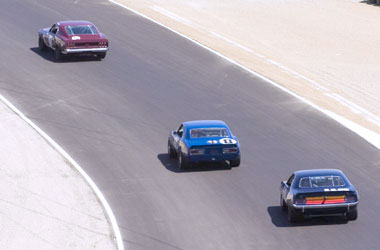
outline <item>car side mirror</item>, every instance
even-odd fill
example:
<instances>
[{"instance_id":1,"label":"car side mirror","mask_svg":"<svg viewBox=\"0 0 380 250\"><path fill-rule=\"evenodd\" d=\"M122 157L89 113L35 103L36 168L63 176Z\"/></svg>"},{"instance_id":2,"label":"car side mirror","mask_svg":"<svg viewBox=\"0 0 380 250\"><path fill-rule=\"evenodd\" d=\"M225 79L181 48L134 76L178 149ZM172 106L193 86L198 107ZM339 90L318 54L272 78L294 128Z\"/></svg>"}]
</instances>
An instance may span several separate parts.
<instances>
[{"instance_id":1,"label":"car side mirror","mask_svg":"<svg viewBox=\"0 0 380 250\"><path fill-rule=\"evenodd\" d=\"M288 187L288 183L287 185L286 181L282 181L281 184L281 186Z\"/></svg>"}]
</instances>

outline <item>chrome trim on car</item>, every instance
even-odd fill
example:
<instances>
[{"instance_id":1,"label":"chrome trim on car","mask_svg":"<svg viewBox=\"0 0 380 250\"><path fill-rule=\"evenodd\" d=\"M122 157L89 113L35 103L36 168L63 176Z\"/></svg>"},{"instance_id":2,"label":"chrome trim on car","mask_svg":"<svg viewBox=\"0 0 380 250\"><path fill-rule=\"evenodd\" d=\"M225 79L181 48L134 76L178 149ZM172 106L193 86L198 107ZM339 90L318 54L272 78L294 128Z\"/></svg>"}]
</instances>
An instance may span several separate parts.
<instances>
[{"instance_id":1,"label":"chrome trim on car","mask_svg":"<svg viewBox=\"0 0 380 250\"><path fill-rule=\"evenodd\" d=\"M94 52L107 52L108 50L108 48L86 48L80 49L76 48L70 49L71 48L67 49L66 49L61 52L65 54L75 53L79 53Z\"/></svg>"},{"instance_id":2,"label":"chrome trim on car","mask_svg":"<svg viewBox=\"0 0 380 250\"><path fill-rule=\"evenodd\" d=\"M357 205L358 205L359 201L355 201L357 202L345 203L329 204L311 205L302 205L292 204L293 207L297 209L302 209L302 211L303 213L305 209L312 209L329 208L336 208L347 207L347 211L349 211L350 207Z\"/></svg>"}]
</instances>

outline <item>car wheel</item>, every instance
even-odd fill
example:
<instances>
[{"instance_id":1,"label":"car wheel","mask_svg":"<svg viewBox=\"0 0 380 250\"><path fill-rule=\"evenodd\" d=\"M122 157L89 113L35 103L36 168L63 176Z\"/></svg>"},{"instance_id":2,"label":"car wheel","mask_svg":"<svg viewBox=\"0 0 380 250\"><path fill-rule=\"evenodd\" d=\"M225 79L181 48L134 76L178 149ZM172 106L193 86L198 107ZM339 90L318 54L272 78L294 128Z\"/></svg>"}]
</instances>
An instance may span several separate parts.
<instances>
[{"instance_id":1,"label":"car wheel","mask_svg":"<svg viewBox=\"0 0 380 250\"><path fill-rule=\"evenodd\" d=\"M99 59L104 59L106 57L106 53L98 53L97 56Z\"/></svg>"},{"instance_id":2,"label":"car wheel","mask_svg":"<svg viewBox=\"0 0 380 250\"><path fill-rule=\"evenodd\" d=\"M238 167L240 165L241 159L240 154L237 159L233 160L230 161L230 166L233 167Z\"/></svg>"},{"instance_id":3,"label":"car wheel","mask_svg":"<svg viewBox=\"0 0 380 250\"><path fill-rule=\"evenodd\" d=\"M288 206L288 220L290 223L294 223L299 221L301 218L301 216L296 214L296 213L292 208Z\"/></svg>"},{"instance_id":4,"label":"car wheel","mask_svg":"<svg viewBox=\"0 0 380 250\"><path fill-rule=\"evenodd\" d=\"M180 151L179 150L178 161L178 166L180 170L185 170L188 166L188 164L186 158L184 157L182 152Z\"/></svg>"},{"instance_id":5,"label":"car wheel","mask_svg":"<svg viewBox=\"0 0 380 250\"><path fill-rule=\"evenodd\" d=\"M168 143L168 154L169 158L174 158L176 157L176 153L172 146L171 147L169 140Z\"/></svg>"},{"instance_id":6,"label":"car wheel","mask_svg":"<svg viewBox=\"0 0 380 250\"><path fill-rule=\"evenodd\" d=\"M47 51L48 49L48 48L45 44L42 38L40 37L39 36L38 42L38 46L40 51Z\"/></svg>"},{"instance_id":7,"label":"car wheel","mask_svg":"<svg viewBox=\"0 0 380 250\"><path fill-rule=\"evenodd\" d=\"M283 199L282 195L280 195L280 206L282 211L286 211L287 210L287 206Z\"/></svg>"},{"instance_id":8,"label":"car wheel","mask_svg":"<svg viewBox=\"0 0 380 250\"><path fill-rule=\"evenodd\" d=\"M62 54L61 49L58 47L56 47L55 52L55 57L56 61L57 61L61 60L63 55Z\"/></svg>"},{"instance_id":9,"label":"car wheel","mask_svg":"<svg viewBox=\"0 0 380 250\"><path fill-rule=\"evenodd\" d=\"M356 209L352 211L347 213L346 215L346 219L350 221L353 221L357 219L358 217L358 210Z\"/></svg>"}]
</instances>

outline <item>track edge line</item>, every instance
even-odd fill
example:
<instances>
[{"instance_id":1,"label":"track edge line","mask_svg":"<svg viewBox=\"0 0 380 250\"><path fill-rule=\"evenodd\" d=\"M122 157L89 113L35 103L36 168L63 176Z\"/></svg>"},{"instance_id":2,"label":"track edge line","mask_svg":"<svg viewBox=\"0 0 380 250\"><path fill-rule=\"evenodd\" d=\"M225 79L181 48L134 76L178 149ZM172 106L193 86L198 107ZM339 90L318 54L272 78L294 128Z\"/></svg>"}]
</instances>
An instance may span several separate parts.
<instances>
[{"instance_id":1,"label":"track edge line","mask_svg":"<svg viewBox=\"0 0 380 250\"><path fill-rule=\"evenodd\" d=\"M95 183L77 162L61 147L48 135L33 122L28 118L8 100L4 96L0 94L0 100L10 109L37 132L42 138L46 140L51 147L52 147L78 171L87 182L95 193L98 199L100 200L101 204L106 212L106 216L110 221L116 242L118 250L124 250L124 247L120 231L115 217L112 211L110 206L103 195L100 190Z\"/></svg>"}]
</instances>

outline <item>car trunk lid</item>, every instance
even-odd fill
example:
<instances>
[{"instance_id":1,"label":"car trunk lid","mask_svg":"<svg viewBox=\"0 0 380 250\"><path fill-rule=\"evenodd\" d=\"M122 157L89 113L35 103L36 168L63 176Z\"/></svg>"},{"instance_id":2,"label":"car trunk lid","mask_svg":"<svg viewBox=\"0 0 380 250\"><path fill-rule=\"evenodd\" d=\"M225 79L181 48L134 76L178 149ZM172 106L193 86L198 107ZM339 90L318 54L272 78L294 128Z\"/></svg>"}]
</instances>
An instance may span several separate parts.
<instances>
[{"instance_id":1,"label":"car trunk lid","mask_svg":"<svg viewBox=\"0 0 380 250\"><path fill-rule=\"evenodd\" d=\"M229 138L224 137L221 137L217 138L198 138L192 139L190 143L190 147L193 149L199 149L201 148L205 150L204 153L213 155L229 153L237 153L238 149L236 144L236 140Z\"/></svg>"},{"instance_id":2,"label":"car trunk lid","mask_svg":"<svg viewBox=\"0 0 380 250\"><path fill-rule=\"evenodd\" d=\"M102 43L106 41L99 36L101 35L96 34L94 35L76 35L70 36L70 44L72 44L76 47L97 47L103 45Z\"/></svg>"}]
</instances>

